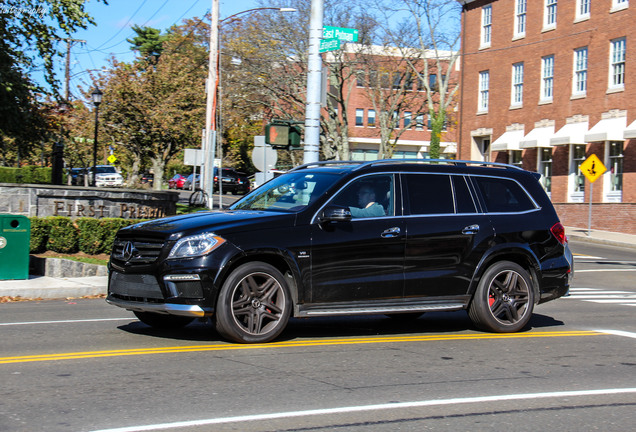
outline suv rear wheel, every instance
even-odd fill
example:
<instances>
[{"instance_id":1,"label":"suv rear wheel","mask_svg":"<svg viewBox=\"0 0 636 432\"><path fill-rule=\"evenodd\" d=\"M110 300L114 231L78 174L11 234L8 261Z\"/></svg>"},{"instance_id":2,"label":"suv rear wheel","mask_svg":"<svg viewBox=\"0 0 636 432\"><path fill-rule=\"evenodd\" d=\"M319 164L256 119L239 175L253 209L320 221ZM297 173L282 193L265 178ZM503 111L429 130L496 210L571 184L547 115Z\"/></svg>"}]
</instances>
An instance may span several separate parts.
<instances>
[{"instance_id":1,"label":"suv rear wheel","mask_svg":"<svg viewBox=\"0 0 636 432\"><path fill-rule=\"evenodd\" d=\"M288 287L284 277L275 267L263 262L251 262L240 266L232 272L222 287L217 304L216 313L216 327L218 332L226 338L237 342L248 343L262 343L270 341L279 335L287 324L291 311L291 300Z\"/></svg>"},{"instance_id":2,"label":"suv rear wheel","mask_svg":"<svg viewBox=\"0 0 636 432\"><path fill-rule=\"evenodd\" d=\"M468 311L472 321L479 329L495 332L515 332L520 330L529 322L534 306L534 294L530 277L527 271L517 264L509 261L500 261L488 268L482 277Z\"/></svg>"}]
</instances>

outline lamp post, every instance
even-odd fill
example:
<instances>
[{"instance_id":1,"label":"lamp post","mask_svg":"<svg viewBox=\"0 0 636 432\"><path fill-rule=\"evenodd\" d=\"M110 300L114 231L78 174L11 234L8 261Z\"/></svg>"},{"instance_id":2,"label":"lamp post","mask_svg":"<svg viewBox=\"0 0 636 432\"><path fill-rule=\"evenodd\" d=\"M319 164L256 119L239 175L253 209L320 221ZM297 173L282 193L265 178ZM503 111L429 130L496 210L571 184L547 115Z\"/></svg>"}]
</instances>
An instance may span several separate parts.
<instances>
[{"instance_id":1,"label":"lamp post","mask_svg":"<svg viewBox=\"0 0 636 432\"><path fill-rule=\"evenodd\" d=\"M205 139L203 151L204 155L204 169L202 177L202 187L209 197L208 207L213 208L213 177L215 153L217 140L216 109L218 102L217 95L219 67L218 58L219 34L219 28L222 23L235 18L240 15L256 11L267 10L276 10L282 12L296 12L295 8L262 7L250 9L236 13L227 17L219 21L219 0L212 0L211 15L209 68L207 83L206 123L205 130Z\"/></svg>"},{"instance_id":2,"label":"lamp post","mask_svg":"<svg viewBox=\"0 0 636 432\"><path fill-rule=\"evenodd\" d=\"M91 186L95 187L95 172L97 164L97 151L98 129L98 110L102 100L103 93L96 87L91 94L93 104L95 107L95 126L93 148L93 175L91 181Z\"/></svg>"}]
</instances>

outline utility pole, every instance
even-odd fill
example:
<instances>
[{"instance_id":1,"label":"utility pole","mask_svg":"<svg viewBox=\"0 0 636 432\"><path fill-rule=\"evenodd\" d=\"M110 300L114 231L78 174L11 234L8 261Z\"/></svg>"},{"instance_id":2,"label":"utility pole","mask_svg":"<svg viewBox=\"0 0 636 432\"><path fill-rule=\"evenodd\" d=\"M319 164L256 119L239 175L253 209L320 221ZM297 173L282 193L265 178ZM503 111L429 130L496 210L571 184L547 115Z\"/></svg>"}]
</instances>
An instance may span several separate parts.
<instances>
[{"instance_id":1,"label":"utility pole","mask_svg":"<svg viewBox=\"0 0 636 432\"><path fill-rule=\"evenodd\" d=\"M323 17L324 13L323 0L311 0L311 11L309 35L308 62L307 95L305 125L304 163L318 162L319 158L321 103L322 65L322 59L319 51L321 38L323 33Z\"/></svg>"},{"instance_id":2,"label":"utility pole","mask_svg":"<svg viewBox=\"0 0 636 432\"><path fill-rule=\"evenodd\" d=\"M65 70L65 102L69 103L70 97L70 67L71 47L76 43L86 43L86 40L80 40L69 38L66 39L67 44L67 48Z\"/></svg>"},{"instance_id":3,"label":"utility pole","mask_svg":"<svg viewBox=\"0 0 636 432\"><path fill-rule=\"evenodd\" d=\"M213 178L216 143L216 132L217 134L216 121L217 87L219 20L219 0L212 0L210 35L210 46L209 69L207 84L206 123L206 127L203 171L202 180L203 188L208 196L208 208L213 208Z\"/></svg>"}]
</instances>

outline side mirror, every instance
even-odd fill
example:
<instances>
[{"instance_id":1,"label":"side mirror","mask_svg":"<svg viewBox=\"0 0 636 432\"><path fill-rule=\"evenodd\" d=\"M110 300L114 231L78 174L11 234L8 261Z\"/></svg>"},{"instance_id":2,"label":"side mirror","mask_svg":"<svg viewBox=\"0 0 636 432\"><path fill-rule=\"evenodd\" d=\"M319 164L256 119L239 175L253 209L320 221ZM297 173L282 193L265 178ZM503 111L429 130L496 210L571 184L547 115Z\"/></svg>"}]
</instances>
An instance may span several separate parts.
<instances>
[{"instance_id":1,"label":"side mirror","mask_svg":"<svg viewBox=\"0 0 636 432\"><path fill-rule=\"evenodd\" d=\"M351 221L352 217L350 210L348 208L332 206L324 209L320 219L321 222L346 222Z\"/></svg>"}]
</instances>

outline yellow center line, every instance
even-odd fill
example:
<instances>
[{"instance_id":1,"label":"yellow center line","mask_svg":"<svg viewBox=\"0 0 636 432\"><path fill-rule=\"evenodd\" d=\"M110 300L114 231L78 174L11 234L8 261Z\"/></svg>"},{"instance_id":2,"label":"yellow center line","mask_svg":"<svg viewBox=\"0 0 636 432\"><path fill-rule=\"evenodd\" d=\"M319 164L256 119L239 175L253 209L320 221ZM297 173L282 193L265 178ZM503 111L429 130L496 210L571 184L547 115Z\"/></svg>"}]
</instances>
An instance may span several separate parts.
<instances>
[{"instance_id":1,"label":"yellow center line","mask_svg":"<svg viewBox=\"0 0 636 432\"><path fill-rule=\"evenodd\" d=\"M123 356L215 351L288 348L322 346L393 343L469 340L504 339L562 337L597 336L606 334L606 333L594 331L555 331L551 332L539 332L496 334L485 333L481 334L425 335L409 336L387 336L356 338L318 339L276 342L264 344L222 344L130 349L47 354L23 356L0 357L0 364L53 361Z\"/></svg>"}]
</instances>

